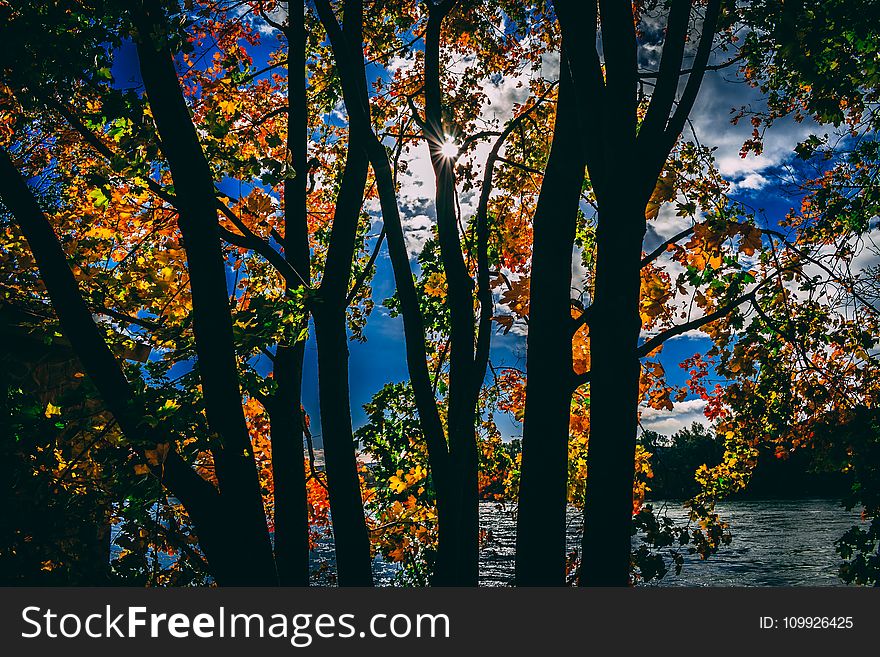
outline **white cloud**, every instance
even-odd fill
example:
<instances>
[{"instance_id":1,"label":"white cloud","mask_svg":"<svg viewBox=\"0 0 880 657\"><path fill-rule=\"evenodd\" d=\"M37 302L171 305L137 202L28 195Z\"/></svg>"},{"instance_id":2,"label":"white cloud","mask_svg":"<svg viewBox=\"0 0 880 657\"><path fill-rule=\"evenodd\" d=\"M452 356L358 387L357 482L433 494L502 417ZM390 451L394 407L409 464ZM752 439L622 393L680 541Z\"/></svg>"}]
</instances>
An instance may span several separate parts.
<instances>
[{"instance_id":1,"label":"white cloud","mask_svg":"<svg viewBox=\"0 0 880 657\"><path fill-rule=\"evenodd\" d=\"M759 155L748 154L744 159L740 154L743 143L752 136L753 127L747 119L741 121L736 125L731 124L731 110L745 106L758 111L766 106L760 91L748 85L729 68L723 71L707 74L691 116L694 131L703 145L717 148L715 155L720 173L742 189L758 189L755 185L766 179L762 174L792 158L794 146L812 133L821 132L824 128L809 119L799 123L790 118L780 119L765 132L763 143L763 152ZM686 128L685 138L691 137L690 130Z\"/></svg>"},{"instance_id":2,"label":"white cloud","mask_svg":"<svg viewBox=\"0 0 880 657\"><path fill-rule=\"evenodd\" d=\"M771 180L759 173L754 172L747 174L739 181L734 183L731 188L731 191L747 190L754 191L759 191L771 183Z\"/></svg>"},{"instance_id":3,"label":"white cloud","mask_svg":"<svg viewBox=\"0 0 880 657\"><path fill-rule=\"evenodd\" d=\"M411 257L419 253L432 235L432 230L433 220L425 214L419 214L412 216L406 216L402 217L402 222L407 250Z\"/></svg>"},{"instance_id":4,"label":"white cloud","mask_svg":"<svg viewBox=\"0 0 880 657\"><path fill-rule=\"evenodd\" d=\"M650 408L641 408L641 426L647 430L652 430L665 435L671 435L683 428L689 427L694 422L707 422L703 411L707 403L701 399L695 399L677 403L672 411L658 410Z\"/></svg>"}]
</instances>

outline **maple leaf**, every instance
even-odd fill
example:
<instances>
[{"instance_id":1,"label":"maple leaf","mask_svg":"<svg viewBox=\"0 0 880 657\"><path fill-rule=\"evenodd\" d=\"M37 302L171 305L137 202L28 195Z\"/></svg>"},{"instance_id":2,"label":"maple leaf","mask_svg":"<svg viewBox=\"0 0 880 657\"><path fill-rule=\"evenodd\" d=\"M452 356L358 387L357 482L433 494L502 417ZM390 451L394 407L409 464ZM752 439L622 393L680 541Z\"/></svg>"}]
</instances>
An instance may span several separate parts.
<instances>
[{"instance_id":1,"label":"maple leaf","mask_svg":"<svg viewBox=\"0 0 880 657\"><path fill-rule=\"evenodd\" d=\"M509 288L501 295L501 302L507 305L514 314L519 317L527 317L529 313L530 293L530 277L524 276L516 280L511 282Z\"/></svg>"},{"instance_id":2,"label":"maple leaf","mask_svg":"<svg viewBox=\"0 0 880 657\"><path fill-rule=\"evenodd\" d=\"M647 220L654 220L658 217L661 206L665 203L675 199L676 195L676 190L675 185L677 180L677 176L674 171L668 171L658 179L652 194L646 206L645 215Z\"/></svg>"},{"instance_id":3,"label":"maple leaf","mask_svg":"<svg viewBox=\"0 0 880 657\"><path fill-rule=\"evenodd\" d=\"M742 237L739 247L739 251L749 257L753 256L756 251L761 249L762 245L762 231L757 227L747 224L743 224L740 230Z\"/></svg>"},{"instance_id":4,"label":"maple leaf","mask_svg":"<svg viewBox=\"0 0 880 657\"><path fill-rule=\"evenodd\" d=\"M445 273L441 272L434 272L429 275L424 287L425 293L429 296L436 297L441 299L446 297L448 288Z\"/></svg>"},{"instance_id":5,"label":"maple leaf","mask_svg":"<svg viewBox=\"0 0 880 657\"><path fill-rule=\"evenodd\" d=\"M503 327L503 333L504 335L508 334L513 327L515 319L512 315L500 315L494 316L491 319Z\"/></svg>"}]
</instances>

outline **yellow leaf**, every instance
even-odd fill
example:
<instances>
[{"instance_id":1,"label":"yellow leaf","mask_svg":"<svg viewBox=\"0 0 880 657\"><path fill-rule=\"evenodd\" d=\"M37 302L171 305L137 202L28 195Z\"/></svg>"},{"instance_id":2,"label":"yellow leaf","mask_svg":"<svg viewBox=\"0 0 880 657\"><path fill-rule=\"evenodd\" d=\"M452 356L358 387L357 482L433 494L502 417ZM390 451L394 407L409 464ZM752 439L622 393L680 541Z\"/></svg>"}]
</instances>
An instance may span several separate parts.
<instances>
[{"instance_id":1,"label":"yellow leaf","mask_svg":"<svg viewBox=\"0 0 880 657\"><path fill-rule=\"evenodd\" d=\"M44 413L45 417L49 418L61 415L61 408L51 403L48 403Z\"/></svg>"},{"instance_id":2,"label":"yellow leaf","mask_svg":"<svg viewBox=\"0 0 880 657\"><path fill-rule=\"evenodd\" d=\"M440 298L444 298L447 293L447 285L445 273L436 272L431 274L430 274L425 284L425 293L429 296Z\"/></svg>"}]
</instances>

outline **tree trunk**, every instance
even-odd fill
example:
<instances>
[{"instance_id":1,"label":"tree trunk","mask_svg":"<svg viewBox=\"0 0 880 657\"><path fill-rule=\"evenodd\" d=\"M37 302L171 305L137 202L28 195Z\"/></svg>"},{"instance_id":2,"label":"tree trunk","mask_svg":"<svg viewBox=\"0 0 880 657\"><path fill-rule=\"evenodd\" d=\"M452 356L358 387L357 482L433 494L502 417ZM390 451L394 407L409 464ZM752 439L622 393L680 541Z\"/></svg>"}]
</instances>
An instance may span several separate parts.
<instances>
[{"instance_id":1,"label":"tree trunk","mask_svg":"<svg viewBox=\"0 0 880 657\"><path fill-rule=\"evenodd\" d=\"M370 540L364 510L351 417L351 402L348 369L348 333L347 324L348 296L369 164L364 147L364 133L353 126L350 119L347 152L335 208L321 287L312 307L318 351L318 396L321 408L321 427L336 558L337 575L340 586L372 586L373 580ZM335 53L341 61L363 62L363 8L361 0L347 0L344 7L345 22L344 29L347 51ZM366 98L367 82L365 70L361 66L351 81L357 95ZM362 108L353 103L350 112L357 114Z\"/></svg>"},{"instance_id":2,"label":"tree trunk","mask_svg":"<svg viewBox=\"0 0 880 657\"><path fill-rule=\"evenodd\" d=\"M584 179L585 164L579 141L579 125L571 79L567 66L562 66L553 140L533 221L534 237L526 363L527 375L522 462L518 506L516 552L516 582L518 586L560 586L565 583L566 527L569 421L572 390L572 367L571 268L579 201Z\"/></svg>"},{"instance_id":3,"label":"tree trunk","mask_svg":"<svg viewBox=\"0 0 880 657\"><path fill-rule=\"evenodd\" d=\"M372 586L370 544L364 515L352 428L348 379L348 339L345 320L345 309L315 309L313 314L318 345L318 370L323 444L337 564L339 586Z\"/></svg>"},{"instance_id":4,"label":"tree trunk","mask_svg":"<svg viewBox=\"0 0 880 657\"><path fill-rule=\"evenodd\" d=\"M363 22L363 5L359 0L347 0L344 6L345 26L341 29L329 0L317 0L315 6L328 35L339 72L344 101L348 114L351 137L360 139L373 170L387 236L387 243L403 320L407 365L419 415L419 422L426 441L431 476L437 491L437 507L441 541L450 524L445 518L454 510L444 502L446 489L451 486L449 458L446 436L438 411L426 360L424 323L420 311L397 202L396 187L387 150L372 130L363 57L361 36L352 34Z\"/></svg>"},{"instance_id":5,"label":"tree trunk","mask_svg":"<svg viewBox=\"0 0 880 657\"><path fill-rule=\"evenodd\" d=\"M435 179L435 203L441 256L448 286L447 300L450 310L450 360L448 406L448 427L451 473L450 499L443 502L451 509L452 526L448 528L438 546L438 558L434 584L462 586L476 586L478 582L479 519L478 462L475 427L477 402L480 386L474 384L476 379L482 380L483 373L475 372L474 284L464 260L455 202L457 193L453 159L442 151L448 137L444 125L440 62L440 39L443 19L452 6L448 3L442 7L431 7L425 38L425 128Z\"/></svg>"},{"instance_id":6,"label":"tree trunk","mask_svg":"<svg viewBox=\"0 0 880 657\"><path fill-rule=\"evenodd\" d=\"M644 204L638 199L627 201L632 192L626 189L622 177L617 189L609 190L607 204L600 200L597 236L597 261L594 307L590 321L591 376L590 381L590 434L588 453L583 546L580 586L626 586L629 581L631 544L634 465L638 417L638 397L640 366L637 350L641 323L639 312L640 264L645 227Z\"/></svg>"},{"instance_id":7,"label":"tree trunk","mask_svg":"<svg viewBox=\"0 0 880 657\"><path fill-rule=\"evenodd\" d=\"M306 315L301 323L291 328L283 343L277 345L273 372L278 388L269 406L275 503L274 542L275 559L280 583L285 586L309 586L309 522L303 447L305 417L302 408L302 381L305 341L299 339L300 329L309 322ZM288 122L286 139L288 155L295 175L284 180L284 206L285 220L284 255L305 285L310 281L310 252L306 200L308 175L307 171L308 117L305 76L306 62L306 37L304 21L304 8L293 3L288 14L288 25L285 32L288 44Z\"/></svg>"},{"instance_id":8,"label":"tree trunk","mask_svg":"<svg viewBox=\"0 0 880 657\"><path fill-rule=\"evenodd\" d=\"M171 442L172 438L151 427L144 419L144 410L104 339L83 299L60 244L48 221L4 150L0 147L0 199L15 218L30 247L65 336L70 342L86 372L132 447L138 453L158 443ZM215 579L221 585L245 584L254 581L249 562L243 558L237 535L243 529L226 513L216 489L192 470L172 448L163 464L152 467L153 472L184 505L192 522Z\"/></svg>"},{"instance_id":9,"label":"tree trunk","mask_svg":"<svg viewBox=\"0 0 880 657\"><path fill-rule=\"evenodd\" d=\"M309 524L305 466L303 448L303 435L304 418L301 404L303 363L306 341L300 341L292 345L277 345L273 372L278 387L270 402L269 409L275 508L274 513L274 550L279 582L283 586L309 586Z\"/></svg>"},{"instance_id":10,"label":"tree trunk","mask_svg":"<svg viewBox=\"0 0 880 657\"><path fill-rule=\"evenodd\" d=\"M148 2L143 13L134 11L139 33L137 46L140 68L152 112L173 179L181 233L184 240L193 306L193 330L208 424L217 437L212 447L222 502L240 554L242 575L236 583L262 585L277 584L277 577L249 434L243 412L224 261L221 246L214 182L181 91L171 55L164 45L157 45L167 30L160 2Z\"/></svg>"}]
</instances>

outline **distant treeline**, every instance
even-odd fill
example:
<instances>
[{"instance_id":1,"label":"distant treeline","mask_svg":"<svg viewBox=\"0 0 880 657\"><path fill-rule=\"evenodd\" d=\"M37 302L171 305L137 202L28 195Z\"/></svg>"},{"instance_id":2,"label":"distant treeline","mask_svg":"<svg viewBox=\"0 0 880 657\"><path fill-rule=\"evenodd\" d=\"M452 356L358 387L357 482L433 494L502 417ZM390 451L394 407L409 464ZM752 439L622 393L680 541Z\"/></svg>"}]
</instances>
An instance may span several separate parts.
<instances>
[{"instance_id":1,"label":"distant treeline","mask_svg":"<svg viewBox=\"0 0 880 657\"><path fill-rule=\"evenodd\" d=\"M720 462L724 452L723 440L697 421L688 428L683 429L668 437L652 431L644 431L640 441L653 456L651 460L654 476L650 483L649 499L689 499L699 491L694 476L695 471L702 463L711 466ZM793 498L818 497L844 497L850 485L847 477L844 473L823 471L815 461L810 450L798 450L781 459L770 449L764 448L759 454L757 466L746 489L736 495L737 499Z\"/></svg>"}]
</instances>

